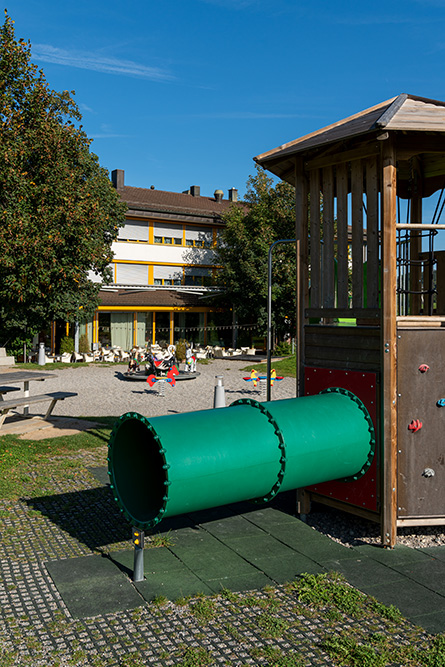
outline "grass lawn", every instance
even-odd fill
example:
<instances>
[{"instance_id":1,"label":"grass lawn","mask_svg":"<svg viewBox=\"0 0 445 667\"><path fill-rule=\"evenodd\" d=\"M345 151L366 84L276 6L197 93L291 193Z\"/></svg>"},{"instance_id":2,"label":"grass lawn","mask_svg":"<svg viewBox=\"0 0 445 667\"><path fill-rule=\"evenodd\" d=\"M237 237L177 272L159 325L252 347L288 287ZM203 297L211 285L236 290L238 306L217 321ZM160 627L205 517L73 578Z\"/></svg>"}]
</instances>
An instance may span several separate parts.
<instances>
[{"instance_id":1,"label":"grass lawn","mask_svg":"<svg viewBox=\"0 0 445 667\"><path fill-rule=\"evenodd\" d=\"M51 480L58 478L62 481L67 481L74 478L82 463L78 456L87 453L96 454L98 458L98 464L106 464L106 450L111 430L118 417L98 417L93 420L104 425L75 435L69 435L37 441L20 439L17 435L9 434L0 437L0 499L15 500L21 497L35 497L50 492Z\"/></svg>"},{"instance_id":2,"label":"grass lawn","mask_svg":"<svg viewBox=\"0 0 445 667\"><path fill-rule=\"evenodd\" d=\"M296 377L296 355L289 355L291 356L285 357L278 361L272 361L271 369L275 369L278 376ZM256 364L255 362L254 366L251 364L242 369L244 371L251 371L253 367L257 371L262 372L267 372L267 363L262 363Z\"/></svg>"}]
</instances>

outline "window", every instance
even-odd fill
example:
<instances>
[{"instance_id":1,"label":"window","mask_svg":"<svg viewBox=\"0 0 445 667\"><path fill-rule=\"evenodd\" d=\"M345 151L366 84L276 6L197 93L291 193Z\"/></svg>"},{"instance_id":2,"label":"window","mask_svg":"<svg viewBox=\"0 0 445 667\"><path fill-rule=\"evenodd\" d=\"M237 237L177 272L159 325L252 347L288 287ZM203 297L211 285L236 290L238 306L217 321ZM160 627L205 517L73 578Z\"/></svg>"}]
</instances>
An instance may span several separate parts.
<instances>
[{"instance_id":1,"label":"window","mask_svg":"<svg viewBox=\"0 0 445 667\"><path fill-rule=\"evenodd\" d=\"M162 223L154 222L154 243L158 244L175 245L182 245L183 235L182 225L171 225L166 223Z\"/></svg>"},{"instance_id":2,"label":"window","mask_svg":"<svg viewBox=\"0 0 445 667\"><path fill-rule=\"evenodd\" d=\"M195 285L199 286L210 285L212 284L212 269L208 268L194 267L186 267L184 271L185 277L184 284L191 286Z\"/></svg>"},{"instance_id":3,"label":"window","mask_svg":"<svg viewBox=\"0 0 445 667\"><path fill-rule=\"evenodd\" d=\"M144 264L116 263L116 284L139 285L148 285L148 265Z\"/></svg>"},{"instance_id":4,"label":"window","mask_svg":"<svg viewBox=\"0 0 445 667\"><path fill-rule=\"evenodd\" d=\"M185 234L186 240L186 246L193 247L204 247L208 248L213 246L213 232L212 228L200 227L194 227L186 226Z\"/></svg>"},{"instance_id":5,"label":"window","mask_svg":"<svg viewBox=\"0 0 445 667\"><path fill-rule=\"evenodd\" d=\"M154 274L154 285L182 285L182 267L159 265L154 267L153 276Z\"/></svg>"},{"instance_id":6,"label":"window","mask_svg":"<svg viewBox=\"0 0 445 667\"><path fill-rule=\"evenodd\" d=\"M149 231L148 222L140 222L129 220L127 220L124 227L120 228L118 234L118 240L133 241L137 241L148 242L149 238Z\"/></svg>"}]
</instances>

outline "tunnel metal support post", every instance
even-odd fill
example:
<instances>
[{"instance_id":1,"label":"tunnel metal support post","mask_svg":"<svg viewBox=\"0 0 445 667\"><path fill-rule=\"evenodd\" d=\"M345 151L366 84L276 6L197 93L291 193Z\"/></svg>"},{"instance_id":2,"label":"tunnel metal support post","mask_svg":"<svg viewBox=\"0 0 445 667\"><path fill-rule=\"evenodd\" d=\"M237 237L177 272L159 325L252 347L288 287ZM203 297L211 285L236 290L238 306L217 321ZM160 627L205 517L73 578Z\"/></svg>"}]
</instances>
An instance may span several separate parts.
<instances>
[{"instance_id":1,"label":"tunnel metal support post","mask_svg":"<svg viewBox=\"0 0 445 667\"><path fill-rule=\"evenodd\" d=\"M144 531L136 527L133 527L132 534L133 534L134 554L133 581L136 583L140 582L144 580L144 545L145 535Z\"/></svg>"},{"instance_id":2,"label":"tunnel metal support post","mask_svg":"<svg viewBox=\"0 0 445 667\"><path fill-rule=\"evenodd\" d=\"M272 252L276 245L283 243L296 243L297 239L282 239L276 241L270 245L268 253L268 280L267 303L267 381L267 401L271 401L271 361L272 339Z\"/></svg>"}]
</instances>

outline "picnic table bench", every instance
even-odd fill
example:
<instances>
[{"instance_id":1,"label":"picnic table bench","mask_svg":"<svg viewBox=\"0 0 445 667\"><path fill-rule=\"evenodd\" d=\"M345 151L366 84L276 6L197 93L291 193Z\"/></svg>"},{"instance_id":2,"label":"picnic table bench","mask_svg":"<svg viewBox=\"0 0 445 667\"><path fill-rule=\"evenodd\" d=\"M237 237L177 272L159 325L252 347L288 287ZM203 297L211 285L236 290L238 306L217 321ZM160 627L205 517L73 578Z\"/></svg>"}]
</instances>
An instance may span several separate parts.
<instances>
[{"instance_id":1,"label":"picnic table bench","mask_svg":"<svg viewBox=\"0 0 445 667\"><path fill-rule=\"evenodd\" d=\"M9 411L21 406L27 406L33 403L45 402L49 401L50 404L45 415L44 419L48 419L52 412L57 402L66 398L73 397L79 395L75 392L68 392L58 391L32 396L21 396L14 399L11 399L0 401L0 429L3 424L6 417ZM8 388L8 391L12 391L17 388ZM5 390L5 387L0 388Z\"/></svg>"}]
</instances>

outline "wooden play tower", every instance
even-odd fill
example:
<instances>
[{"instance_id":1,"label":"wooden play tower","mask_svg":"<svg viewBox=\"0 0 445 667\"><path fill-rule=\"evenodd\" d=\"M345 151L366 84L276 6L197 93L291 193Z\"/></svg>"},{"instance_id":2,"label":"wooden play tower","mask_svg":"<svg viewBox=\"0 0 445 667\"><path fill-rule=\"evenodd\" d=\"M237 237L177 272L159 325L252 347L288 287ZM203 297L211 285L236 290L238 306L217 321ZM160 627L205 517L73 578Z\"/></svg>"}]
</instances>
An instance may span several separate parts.
<instances>
[{"instance_id":1,"label":"wooden play tower","mask_svg":"<svg viewBox=\"0 0 445 667\"><path fill-rule=\"evenodd\" d=\"M445 200L445 103L404 94L254 158L260 165L296 187L297 291L297 395L314 394L329 386L339 386L354 392L367 406L379 436L378 453L372 467L361 480L320 484L300 491L300 512L307 513L312 499L381 523L382 544L390 548L396 543L398 527L445 524L445 243L445 227L440 217Z\"/></svg>"}]
</instances>

